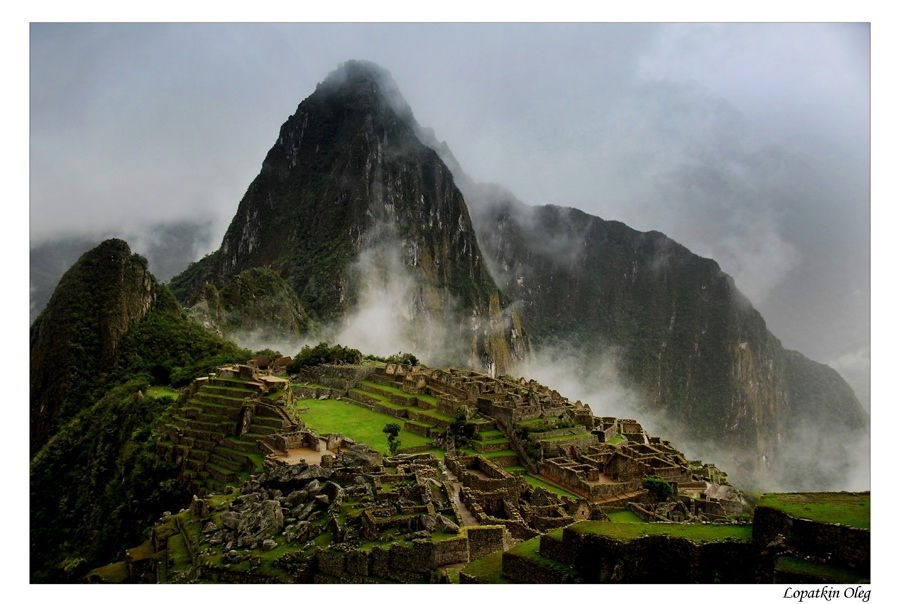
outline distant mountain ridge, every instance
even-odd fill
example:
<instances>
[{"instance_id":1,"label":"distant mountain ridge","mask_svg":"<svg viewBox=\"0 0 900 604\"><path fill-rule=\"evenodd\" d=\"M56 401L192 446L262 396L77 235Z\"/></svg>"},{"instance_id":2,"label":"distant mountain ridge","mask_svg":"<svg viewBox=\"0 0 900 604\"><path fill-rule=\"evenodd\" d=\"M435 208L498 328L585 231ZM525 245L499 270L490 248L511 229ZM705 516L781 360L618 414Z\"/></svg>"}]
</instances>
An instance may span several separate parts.
<instances>
[{"instance_id":1,"label":"distant mountain ridge","mask_svg":"<svg viewBox=\"0 0 900 604\"><path fill-rule=\"evenodd\" d=\"M619 370L641 393L648 411L667 426L669 433L726 453L742 474L786 488L818 488L834 479L836 472L852 472L868 445L868 416L850 388L835 370L782 347L781 342L768 331L764 320L715 261L699 257L661 233L636 231L619 222L606 221L576 209L553 206L527 206L501 187L464 184L482 249L496 281L511 300L521 305L524 326L537 349L550 344L575 349L587 364L593 355L612 352ZM827 464L827 471L820 471L821 456L800 450L821 451L827 445L841 462ZM842 428L835 433L831 428L836 421Z\"/></svg>"}]
</instances>

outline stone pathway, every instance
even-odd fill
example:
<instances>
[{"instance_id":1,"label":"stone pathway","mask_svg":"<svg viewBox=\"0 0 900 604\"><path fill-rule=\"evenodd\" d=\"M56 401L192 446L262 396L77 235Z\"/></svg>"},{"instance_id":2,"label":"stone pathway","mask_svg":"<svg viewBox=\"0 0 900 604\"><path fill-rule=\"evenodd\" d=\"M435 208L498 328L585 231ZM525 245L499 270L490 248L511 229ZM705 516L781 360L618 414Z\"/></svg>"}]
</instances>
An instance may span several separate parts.
<instances>
[{"instance_id":1,"label":"stone pathway","mask_svg":"<svg viewBox=\"0 0 900 604\"><path fill-rule=\"evenodd\" d=\"M476 526L479 524L475 517L469 511L460 500L460 494L461 484L456 476L447 468L447 473L453 493L453 500L460 514L460 524L467 526Z\"/></svg>"}]
</instances>

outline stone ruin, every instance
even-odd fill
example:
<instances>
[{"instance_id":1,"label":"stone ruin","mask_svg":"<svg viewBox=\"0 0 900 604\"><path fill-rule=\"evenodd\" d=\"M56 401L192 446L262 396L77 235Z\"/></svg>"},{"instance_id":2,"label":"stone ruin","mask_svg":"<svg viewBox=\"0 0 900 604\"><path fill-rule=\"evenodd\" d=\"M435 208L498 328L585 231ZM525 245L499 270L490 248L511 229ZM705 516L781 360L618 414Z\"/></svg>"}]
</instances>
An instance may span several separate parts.
<instances>
[{"instance_id":1,"label":"stone ruin","mask_svg":"<svg viewBox=\"0 0 900 604\"><path fill-rule=\"evenodd\" d=\"M512 539L504 526L462 526L451 488L443 477L442 463L430 454L400 455L386 460L364 445L357 445L333 458L328 466L302 464L277 466L251 478L230 495L194 499L189 509L175 516L164 516L154 529L147 555L156 560L155 572L149 573L141 560L132 560L133 568L142 568L145 578L171 578L174 568L166 566L159 554L171 549L170 538L186 543L191 559L190 566L173 575L183 581L251 582L268 580L267 569L261 567L260 552L279 550L272 567L299 582L363 582L373 580L412 582L433 581L438 568L463 564L488 553L508 549Z\"/></svg>"}]
</instances>

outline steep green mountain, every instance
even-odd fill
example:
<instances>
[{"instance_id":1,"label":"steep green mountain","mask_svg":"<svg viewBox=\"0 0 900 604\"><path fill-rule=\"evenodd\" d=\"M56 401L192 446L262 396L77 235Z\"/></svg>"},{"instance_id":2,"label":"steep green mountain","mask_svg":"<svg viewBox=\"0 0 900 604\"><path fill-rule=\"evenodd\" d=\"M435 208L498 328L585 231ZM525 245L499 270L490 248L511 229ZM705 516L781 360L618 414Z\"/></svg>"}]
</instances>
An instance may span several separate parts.
<instances>
[{"instance_id":1,"label":"steep green mountain","mask_svg":"<svg viewBox=\"0 0 900 604\"><path fill-rule=\"evenodd\" d=\"M155 423L165 412L174 399L150 395L150 385L183 385L223 363L245 359L250 354L189 320L168 288L157 283L142 257L132 253L125 241L109 239L83 255L64 275L44 311L31 328L31 415L33 456L30 468L31 573L34 582L74 579L85 565L94 565L118 554L123 534L135 540L146 523L177 503L185 505L186 490L174 480L177 470L156 455Z\"/></svg>"},{"instance_id":2,"label":"steep green mountain","mask_svg":"<svg viewBox=\"0 0 900 604\"><path fill-rule=\"evenodd\" d=\"M132 253L124 241L111 239L85 253L63 276L45 309L32 324L30 333L31 363L30 401L31 405L31 436L32 454L45 443L58 427L96 399L106 384L96 378L107 372L115 357L123 337L144 318L157 301L158 288L155 278L148 272L146 259Z\"/></svg>"},{"instance_id":3,"label":"steep green mountain","mask_svg":"<svg viewBox=\"0 0 900 604\"><path fill-rule=\"evenodd\" d=\"M810 489L821 488L851 471L857 457L853 451L865 450L868 418L849 386L834 370L786 349L767 329L765 321L713 260L701 258L659 232L638 232L619 222L603 220L575 209L552 206L528 207L500 188L471 185L465 187L482 249L504 294L521 305L525 330L531 334L536 350L552 345L578 351L586 370L600 354L612 355L621 374L639 391L648 411L672 434L678 434L708 452L715 451L747 480ZM796 455L803 447L821 447L826 443L832 448L835 462L823 465L821 457Z\"/></svg>"},{"instance_id":4,"label":"steep green mountain","mask_svg":"<svg viewBox=\"0 0 900 604\"><path fill-rule=\"evenodd\" d=\"M79 582L87 569L117 559L123 551L123 544L140 542L147 523L157 519L164 511L183 508L190 500L186 487L177 481L178 469L155 453L156 436L153 426L173 401L168 398L157 398L140 394L147 390L147 383L139 380L127 382L111 390L94 404L63 425L32 461L30 471L30 554L31 582Z\"/></svg>"},{"instance_id":5,"label":"steep green mountain","mask_svg":"<svg viewBox=\"0 0 900 604\"><path fill-rule=\"evenodd\" d=\"M303 308L318 322L341 320L374 300L389 300L396 308L396 318L412 340L428 344L436 324L457 326L446 340L466 342L463 358L505 370L508 358L524 353L522 333L512 335L513 316L504 315L499 293L483 261L465 202L450 172L434 150L420 142L419 127L388 72L370 63L349 61L327 77L284 124L261 169L244 196L218 250L172 281L173 291L187 304L207 281L222 289L246 269L263 267L277 272L297 293Z\"/></svg>"}]
</instances>

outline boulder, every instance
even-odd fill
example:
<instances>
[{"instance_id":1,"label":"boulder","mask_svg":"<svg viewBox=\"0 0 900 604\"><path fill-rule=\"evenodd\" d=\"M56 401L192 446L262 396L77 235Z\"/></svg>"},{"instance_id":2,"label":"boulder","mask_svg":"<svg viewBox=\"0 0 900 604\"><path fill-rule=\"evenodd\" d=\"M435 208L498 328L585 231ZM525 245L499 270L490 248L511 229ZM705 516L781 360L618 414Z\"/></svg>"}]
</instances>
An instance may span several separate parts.
<instances>
[{"instance_id":1,"label":"boulder","mask_svg":"<svg viewBox=\"0 0 900 604\"><path fill-rule=\"evenodd\" d=\"M328 479L334 474L334 470L330 468L324 468L318 464L311 466L305 471L298 476L298 480L319 479Z\"/></svg>"},{"instance_id":2,"label":"boulder","mask_svg":"<svg viewBox=\"0 0 900 604\"><path fill-rule=\"evenodd\" d=\"M284 517L280 504L275 500L264 500L254 504L240 515L240 522L238 529L239 541L246 543L258 541L271 538L280 533L284 525Z\"/></svg>"},{"instance_id":3,"label":"boulder","mask_svg":"<svg viewBox=\"0 0 900 604\"><path fill-rule=\"evenodd\" d=\"M421 529L429 532L430 533L434 531L437 523L435 517L427 514L421 514L419 517L419 525Z\"/></svg>"},{"instance_id":4,"label":"boulder","mask_svg":"<svg viewBox=\"0 0 900 604\"><path fill-rule=\"evenodd\" d=\"M305 490L297 490L292 492L284 498L283 506L293 508L304 502L308 499L308 492Z\"/></svg>"},{"instance_id":5,"label":"boulder","mask_svg":"<svg viewBox=\"0 0 900 604\"><path fill-rule=\"evenodd\" d=\"M302 521L308 519L308 518L315 508L315 502L310 502L304 507L295 514L298 521ZM295 512L297 509L295 507Z\"/></svg>"},{"instance_id":6,"label":"boulder","mask_svg":"<svg viewBox=\"0 0 900 604\"><path fill-rule=\"evenodd\" d=\"M229 529L236 529L240 526L241 520L241 514L237 512L233 511L227 511L221 514L221 519L224 526Z\"/></svg>"},{"instance_id":7,"label":"boulder","mask_svg":"<svg viewBox=\"0 0 900 604\"><path fill-rule=\"evenodd\" d=\"M456 534L460 532L460 527L449 519L438 513L435 518L437 524L440 529L445 532L450 533Z\"/></svg>"}]
</instances>

